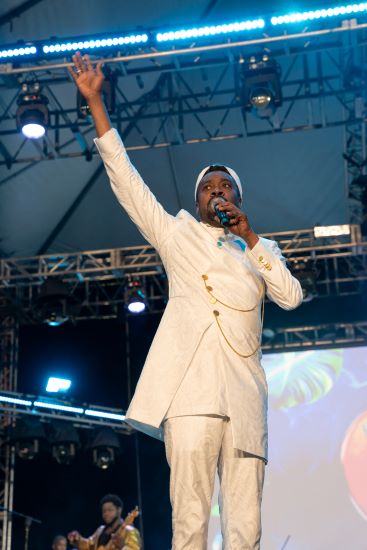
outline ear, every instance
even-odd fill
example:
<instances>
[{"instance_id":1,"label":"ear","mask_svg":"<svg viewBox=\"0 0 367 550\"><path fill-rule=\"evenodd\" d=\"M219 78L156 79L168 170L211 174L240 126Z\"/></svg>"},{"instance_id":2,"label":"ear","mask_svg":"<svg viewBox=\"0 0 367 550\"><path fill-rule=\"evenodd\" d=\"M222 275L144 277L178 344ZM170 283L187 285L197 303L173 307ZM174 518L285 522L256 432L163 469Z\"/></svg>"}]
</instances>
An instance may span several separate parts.
<instances>
[{"instance_id":1,"label":"ear","mask_svg":"<svg viewBox=\"0 0 367 550\"><path fill-rule=\"evenodd\" d=\"M199 205L197 201L195 203L196 213L199 214Z\"/></svg>"}]
</instances>

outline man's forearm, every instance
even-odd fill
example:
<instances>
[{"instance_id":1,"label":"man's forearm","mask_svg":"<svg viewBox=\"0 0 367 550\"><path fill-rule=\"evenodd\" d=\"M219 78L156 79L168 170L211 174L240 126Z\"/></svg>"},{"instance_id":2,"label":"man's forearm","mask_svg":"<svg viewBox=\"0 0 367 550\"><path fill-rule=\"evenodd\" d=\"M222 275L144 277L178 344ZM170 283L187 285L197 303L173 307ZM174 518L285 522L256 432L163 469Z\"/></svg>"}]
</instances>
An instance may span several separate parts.
<instances>
[{"instance_id":1,"label":"man's forearm","mask_svg":"<svg viewBox=\"0 0 367 550\"><path fill-rule=\"evenodd\" d=\"M101 138L105 133L111 129L111 123L106 108L102 99L101 95L96 95L96 96L88 100L88 102L95 126L98 139Z\"/></svg>"}]
</instances>

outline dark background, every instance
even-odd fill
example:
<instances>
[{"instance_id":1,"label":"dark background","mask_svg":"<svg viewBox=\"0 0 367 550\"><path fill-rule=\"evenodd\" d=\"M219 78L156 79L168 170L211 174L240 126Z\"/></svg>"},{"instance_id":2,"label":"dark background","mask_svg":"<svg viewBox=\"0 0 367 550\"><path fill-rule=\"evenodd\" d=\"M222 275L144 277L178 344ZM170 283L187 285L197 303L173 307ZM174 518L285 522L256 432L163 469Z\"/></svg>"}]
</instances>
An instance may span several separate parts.
<instances>
[{"instance_id":1,"label":"dark background","mask_svg":"<svg viewBox=\"0 0 367 550\"><path fill-rule=\"evenodd\" d=\"M162 443L141 433L128 436L120 435L121 453L112 467L104 472L92 464L91 452L84 446L79 450L75 459L69 466L59 465L52 457L47 449L32 461L16 460L15 477L14 510L41 520L43 525L32 524L29 550L51 549L52 538L58 533L65 534L75 528L88 537L101 523L99 500L107 493L116 493L123 499L125 515L138 504L138 477L137 452L140 462L145 548L164 550L170 548L171 534L171 510L169 500L169 472ZM37 395L46 395L45 386L49 375L58 375L68 377L73 381L69 396L76 402L126 409L128 401L125 326L125 319L111 321L91 321L78 323L75 327L70 322L60 327L36 326L25 326L21 328L19 354L18 391ZM139 317L129 317L132 386L134 388L142 368L146 354L159 321L160 315L148 314ZM13 539L13 550L21 550L24 546L24 520L16 518L14 522ZM90 430L82 429L79 433L83 442L87 441ZM135 524L140 528L140 520L136 519Z\"/></svg>"}]
</instances>

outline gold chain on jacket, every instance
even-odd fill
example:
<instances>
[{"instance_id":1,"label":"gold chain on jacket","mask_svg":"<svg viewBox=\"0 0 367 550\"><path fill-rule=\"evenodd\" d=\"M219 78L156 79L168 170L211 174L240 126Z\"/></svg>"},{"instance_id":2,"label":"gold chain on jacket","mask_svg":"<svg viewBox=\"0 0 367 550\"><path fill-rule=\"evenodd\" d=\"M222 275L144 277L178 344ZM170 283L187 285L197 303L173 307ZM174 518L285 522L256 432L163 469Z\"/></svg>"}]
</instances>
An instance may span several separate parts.
<instances>
[{"instance_id":1,"label":"gold chain on jacket","mask_svg":"<svg viewBox=\"0 0 367 550\"><path fill-rule=\"evenodd\" d=\"M224 339L230 348L238 355L243 358L248 358L255 354L259 349L261 345L261 335L258 344L254 351L249 354L243 354L236 350L233 346L229 341L224 332L219 320L220 311L214 310L213 313L217 324ZM252 308L247 310L236 308L227 304L223 302L218 299L212 294L213 288L207 284L208 279L208 275L202 275L203 280L207 291L211 297L209 301L213 304L218 303L232 310L240 312L251 312L257 307L255 306ZM264 299L263 297L262 304L261 319L260 334L262 334L263 325L264 317Z\"/></svg>"}]
</instances>

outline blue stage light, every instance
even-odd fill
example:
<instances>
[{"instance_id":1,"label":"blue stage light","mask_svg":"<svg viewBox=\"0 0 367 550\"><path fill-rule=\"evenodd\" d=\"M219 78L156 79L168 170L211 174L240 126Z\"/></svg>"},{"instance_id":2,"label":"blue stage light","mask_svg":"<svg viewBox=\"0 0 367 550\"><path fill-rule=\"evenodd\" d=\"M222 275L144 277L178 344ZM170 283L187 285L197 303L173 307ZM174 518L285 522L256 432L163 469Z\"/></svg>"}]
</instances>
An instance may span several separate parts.
<instances>
[{"instance_id":1,"label":"blue stage light","mask_svg":"<svg viewBox=\"0 0 367 550\"><path fill-rule=\"evenodd\" d=\"M353 14L362 13L367 11L367 3L361 3L357 4L347 5L302 12L298 12L277 16L271 17L271 24L275 25L292 24L332 17L348 15Z\"/></svg>"},{"instance_id":2,"label":"blue stage light","mask_svg":"<svg viewBox=\"0 0 367 550\"><path fill-rule=\"evenodd\" d=\"M253 20L243 21L225 24L191 28L187 29L182 29L174 31L161 32L157 33L155 38L158 42L162 42L179 40L196 38L219 35L222 34L228 34L264 28L266 22L262 19L257 19Z\"/></svg>"},{"instance_id":3,"label":"blue stage light","mask_svg":"<svg viewBox=\"0 0 367 550\"><path fill-rule=\"evenodd\" d=\"M136 44L148 42L148 35L144 33L137 35L131 35L116 37L109 37L101 39L81 40L77 42L71 42L69 41L65 42L51 43L43 46L43 53L48 54L57 53L67 51L72 51L115 47L121 45Z\"/></svg>"},{"instance_id":4,"label":"blue stage light","mask_svg":"<svg viewBox=\"0 0 367 550\"><path fill-rule=\"evenodd\" d=\"M67 412L79 414L83 414L84 413L84 409L82 408L63 405L58 404L56 403L52 403L40 401L34 401L33 406L39 408L44 408L52 410L62 411Z\"/></svg>"},{"instance_id":5,"label":"blue stage light","mask_svg":"<svg viewBox=\"0 0 367 550\"><path fill-rule=\"evenodd\" d=\"M32 402L27 400L0 395L0 402L3 402L18 405L31 406L32 404Z\"/></svg>"},{"instance_id":6,"label":"blue stage light","mask_svg":"<svg viewBox=\"0 0 367 550\"><path fill-rule=\"evenodd\" d=\"M123 415L108 412L104 411L100 411L91 409L86 409L84 414L90 416L92 416L100 418L104 418L113 420L117 420L124 421L126 417Z\"/></svg>"},{"instance_id":7,"label":"blue stage light","mask_svg":"<svg viewBox=\"0 0 367 550\"><path fill-rule=\"evenodd\" d=\"M0 50L0 58L11 58L20 56L24 56L33 55L37 54L37 48L33 46L31 47L25 47L9 48L2 50Z\"/></svg>"},{"instance_id":8,"label":"blue stage light","mask_svg":"<svg viewBox=\"0 0 367 550\"><path fill-rule=\"evenodd\" d=\"M46 388L46 391L52 393L64 392L70 389L71 385L71 381L67 379L65 379L54 377L49 377Z\"/></svg>"}]
</instances>

